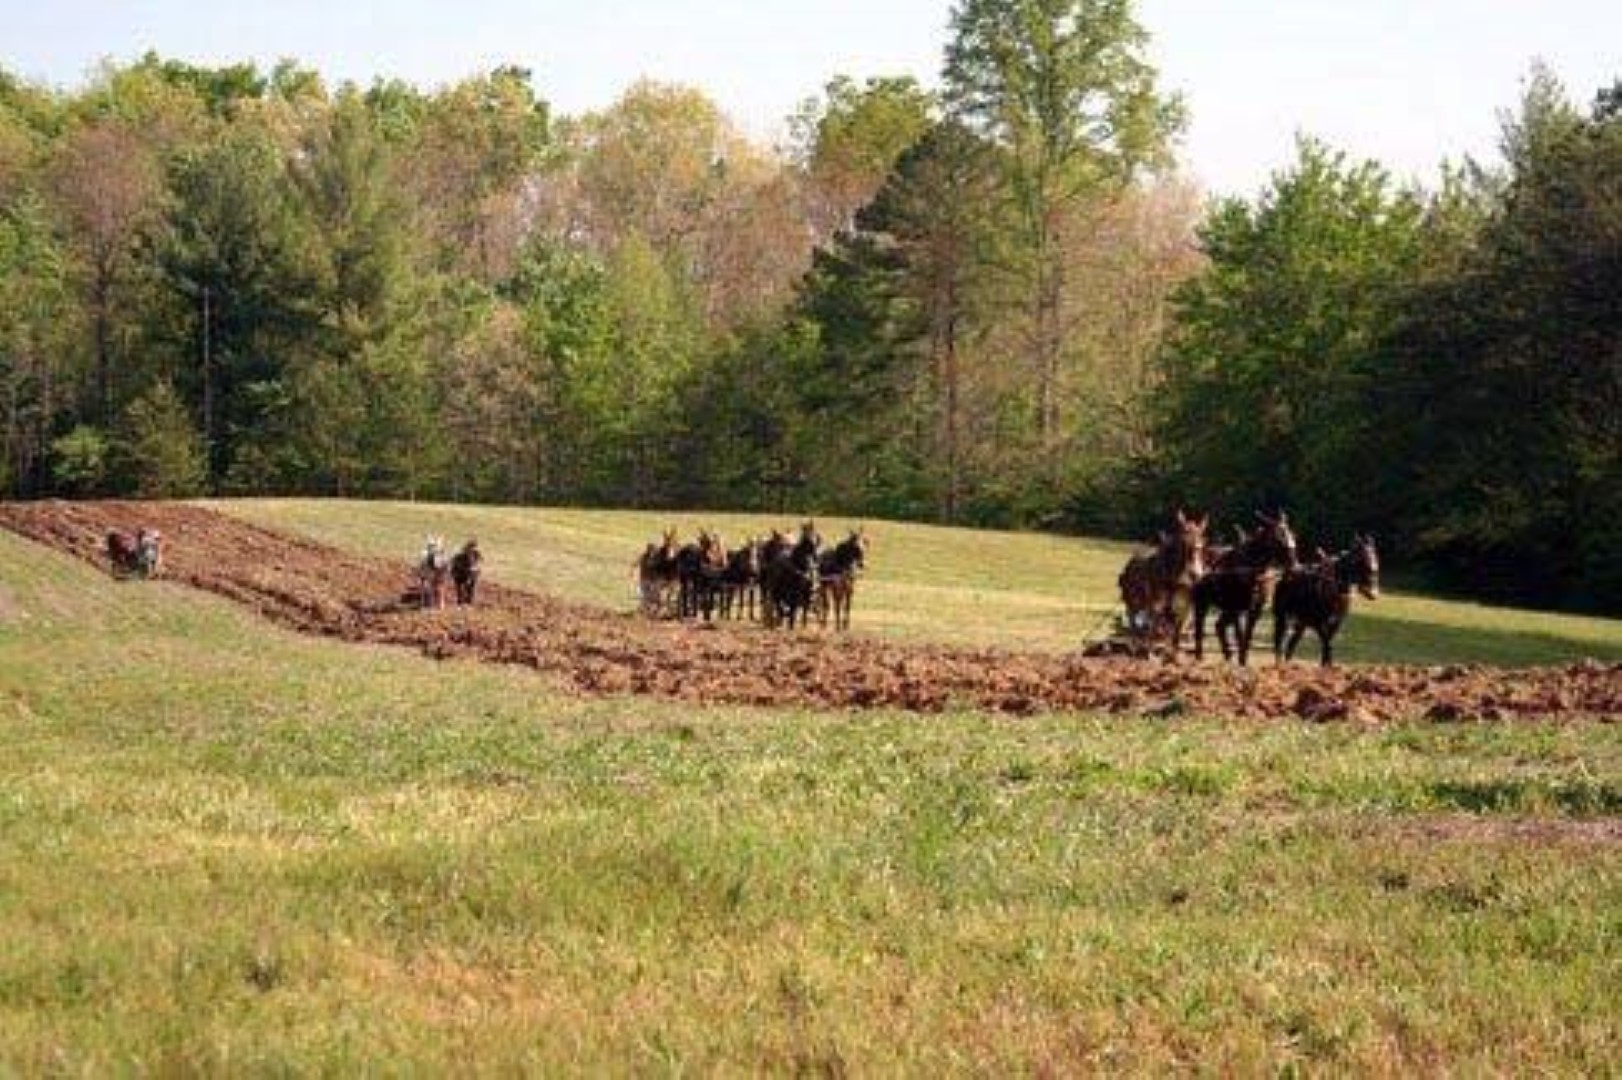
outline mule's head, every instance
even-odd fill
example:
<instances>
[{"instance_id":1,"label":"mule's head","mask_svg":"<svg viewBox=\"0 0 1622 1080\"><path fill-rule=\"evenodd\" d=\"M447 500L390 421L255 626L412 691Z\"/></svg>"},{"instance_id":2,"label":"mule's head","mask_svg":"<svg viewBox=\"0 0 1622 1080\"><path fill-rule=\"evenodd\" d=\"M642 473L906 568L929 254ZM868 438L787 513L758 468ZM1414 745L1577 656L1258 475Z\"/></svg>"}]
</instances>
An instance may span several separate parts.
<instances>
[{"instance_id":1,"label":"mule's head","mask_svg":"<svg viewBox=\"0 0 1622 1080\"><path fill-rule=\"evenodd\" d=\"M657 550L667 558L673 558L680 547L677 528L672 527L664 530Z\"/></svg>"},{"instance_id":2,"label":"mule's head","mask_svg":"<svg viewBox=\"0 0 1622 1080\"><path fill-rule=\"evenodd\" d=\"M726 551L721 535L704 529L700 534L699 547L703 561L712 567L724 565L726 560Z\"/></svg>"},{"instance_id":3,"label":"mule's head","mask_svg":"<svg viewBox=\"0 0 1622 1080\"><path fill-rule=\"evenodd\" d=\"M858 527L850 532L846 542L852 553L852 565L857 568L865 568L865 559L871 548L871 542L867 535L864 527Z\"/></svg>"},{"instance_id":4,"label":"mule's head","mask_svg":"<svg viewBox=\"0 0 1622 1080\"><path fill-rule=\"evenodd\" d=\"M809 557L814 558L821 550L823 541L814 521L807 519L800 528L794 550L795 555L801 559Z\"/></svg>"},{"instance_id":5,"label":"mule's head","mask_svg":"<svg viewBox=\"0 0 1622 1080\"><path fill-rule=\"evenodd\" d=\"M1176 579L1182 581L1194 581L1205 575L1205 558L1206 532L1209 522L1209 515L1190 515L1180 508L1176 514L1174 528L1168 533L1163 533L1163 548Z\"/></svg>"},{"instance_id":6,"label":"mule's head","mask_svg":"<svg viewBox=\"0 0 1622 1080\"><path fill-rule=\"evenodd\" d=\"M1297 539L1288 521L1287 514L1281 510L1276 517L1257 512L1258 526L1251 538L1258 556L1268 564L1282 568L1293 568L1299 565Z\"/></svg>"},{"instance_id":7,"label":"mule's head","mask_svg":"<svg viewBox=\"0 0 1622 1080\"><path fill-rule=\"evenodd\" d=\"M136 548L137 554L142 562L150 566L156 566L161 554L162 542L162 535L157 529L144 529L139 532Z\"/></svg>"}]
</instances>

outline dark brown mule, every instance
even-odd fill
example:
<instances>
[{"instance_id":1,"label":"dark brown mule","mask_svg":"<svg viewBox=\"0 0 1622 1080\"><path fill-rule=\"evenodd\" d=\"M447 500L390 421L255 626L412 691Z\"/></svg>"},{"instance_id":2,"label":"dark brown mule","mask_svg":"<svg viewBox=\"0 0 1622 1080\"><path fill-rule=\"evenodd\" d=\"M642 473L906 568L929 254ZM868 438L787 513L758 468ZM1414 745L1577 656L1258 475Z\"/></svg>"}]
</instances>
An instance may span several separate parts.
<instances>
[{"instance_id":1,"label":"dark brown mule","mask_svg":"<svg viewBox=\"0 0 1622 1080\"><path fill-rule=\"evenodd\" d=\"M813 521L807 521L802 526L797 540L790 546L785 542L780 545L768 544L776 552L763 569L761 588L764 623L769 626L776 626L786 620L790 629L795 628L797 618L800 626L804 626L815 603L817 589L819 556L822 541Z\"/></svg>"},{"instance_id":2,"label":"dark brown mule","mask_svg":"<svg viewBox=\"0 0 1622 1080\"><path fill-rule=\"evenodd\" d=\"M682 619L701 617L708 623L714 617L721 588L721 580L727 565L727 553L719 535L702 529L696 543L683 546L677 554L678 594L678 614Z\"/></svg>"},{"instance_id":3,"label":"dark brown mule","mask_svg":"<svg viewBox=\"0 0 1622 1080\"><path fill-rule=\"evenodd\" d=\"M720 593L721 615L723 619L756 619L756 601L761 577L763 541L755 539L729 554L721 579Z\"/></svg>"},{"instance_id":4,"label":"dark brown mule","mask_svg":"<svg viewBox=\"0 0 1622 1080\"><path fill-rule=\"evenodd\" d=\"M864 529L856 529L843 541L820 557L818 571L818 611L820 625L826 627L831 613L836 630L849 631L850 615L857 578L865 568L865 560L870 546Z\"/></svg>"},{"instance_id":5,"label":"dark brown mule","mask_svg":"<svg viewBox=\"0 0 1622 1080\"><path fill-rule=\"evenodd\" d=\"M1133 556L1117 579L1125 608L1127 628L1133 636L1149 638L1169 635L1174 654L1180 645L1181 635L1191 608L1193 586L1204 573L1204 548L1208 516L1190 516L1180 509L1176 514L1173 531L1162 533L1154 551Z\"/></svg>"},{"instance_id":6,"label":"dark brown mule","mask_svg":"<svg viewBox=\"0 0 1622 1080\"><path fill-rule=\"evenodd\" d=\"M452 558L450 566L451 577L455 590L457 604L461 606L470 606L474 604L478 585L482 570L482 553L476 539L469 539L457 554Z\"/></svg>"},{"instance_id":7,"label":"dark brown mule","mask_svg":"<svg viewBox=\"0 0 1622 1080\"><path fill-rule=\"evenodd\" d=\"M680 547L676 529L666 529L659 543L649 543L634 565L637 576L636 586L640 610L644 616L656 617L664 613L669 605L669 599L678 584L678 571L677 558Z\"/></svg>"},{"instance_id":8,"label":"dark brown mule","mask_svg":"<svg viewBox=\"0 0 1622 1080\"><path fill-rule=\"evenodd\" d=\"M1333 640L1350 614L1351 593L1354 588L1371 601L1378 599L1380 563L1373 537L1358 536L1349 550L1286 573L1277 588L1274 598L1274 652L1279 663L1293 659L1305 630L1311 627L1321 640L1321 664L1327 667L1333 664Z\"/></svg>"},{"instance_id":9,"label":"dark brown mule","mask_svg":"<svg viewBox=\"0 0 1622 1080\"><path fill-rule=\"evenodd\" d=\"M1225 659L1233 659L1236 651L1239 666L1246 666L1256 627L1282 573L1298 566L1297 544L1286 515L1282 510L1276 518L1257 513L1258 526L1234 547L1213 558L1210 571L1196 583L1193 592L1196 659L1202 659L1207 616L1214 607L1218 612L1215 631ZM1233 631L1236 642L1230 642L1229 631Z\"/></svg>"}]
</instances>

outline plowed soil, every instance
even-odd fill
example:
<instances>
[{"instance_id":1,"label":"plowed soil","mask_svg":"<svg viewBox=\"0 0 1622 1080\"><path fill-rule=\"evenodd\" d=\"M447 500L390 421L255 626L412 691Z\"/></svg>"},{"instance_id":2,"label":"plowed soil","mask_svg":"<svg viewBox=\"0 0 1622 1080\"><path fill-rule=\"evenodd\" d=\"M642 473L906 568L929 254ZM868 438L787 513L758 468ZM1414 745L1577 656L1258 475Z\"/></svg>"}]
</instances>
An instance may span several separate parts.
<instances>
[{"instance_id":1,"label":"plowed soil","mask_svg":"<svg viewBox=\"0 0 1622 1080\"><path fill-rule=\"evenodd\" d=\"M929 713L962 706L1014 714L1069 710L1172 717L1186 714L1365 722L1421 717L1442 721L1530 718L1622 718L1622 664L1589 663L1522 672L1473 667L1359 667L1324 671L1309 665L1238 672L1216 665L917 646L813 631L799 633L658 623L490 584L481 585L478 607L426 613L401 600L411 581L409 566L348 553L196 507L173 504L98 502L0 504L0 526L105 568L104 539L109 529L160 528L166 539L164 577L232 599L285 627L344 640L414 647L436 658L459 657L534 667L578 691L596 694L647 694L675 700L829 708L894 708Z\"/></svg>"}]
</instances>

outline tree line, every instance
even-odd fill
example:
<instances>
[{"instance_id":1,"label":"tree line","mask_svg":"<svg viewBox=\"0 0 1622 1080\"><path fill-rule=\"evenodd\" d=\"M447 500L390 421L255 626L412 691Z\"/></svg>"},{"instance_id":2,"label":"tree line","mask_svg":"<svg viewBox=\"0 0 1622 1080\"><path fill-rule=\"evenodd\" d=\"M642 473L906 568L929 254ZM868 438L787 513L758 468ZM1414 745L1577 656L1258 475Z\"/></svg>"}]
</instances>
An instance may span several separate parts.
<instances>
[{"instance_id":1,"label":"tree line","mask_svg":"<svg viewBox=\"0 0 1622 1080\"><path fill-rule=\"evenodd\" d=\"M698 89L643 81L597 113L557 115L524 69L506 67L431 91L394 80L332 88L298 63L201 67L151 54L59 91L0 72L0 488L7 497L290 493L535 503L742 508L818 507L851 514L1140 535L1175 502L1236 514L1283 505L1320 536L1374 529L1402 562L1474 590L1611 611L1622 605L1622 368L1616 286L1622 242L1622 91L1580 108L1542 71L1505 127L1502 167L1458 166L1425 191L1310 140L1257 197L1206 202L1175 168L1184 103L1161 89L1128 0L959 0L936 93L907 78L836 79L792 116L784 146L753 143Z\"/></svg>"}]
</instances>

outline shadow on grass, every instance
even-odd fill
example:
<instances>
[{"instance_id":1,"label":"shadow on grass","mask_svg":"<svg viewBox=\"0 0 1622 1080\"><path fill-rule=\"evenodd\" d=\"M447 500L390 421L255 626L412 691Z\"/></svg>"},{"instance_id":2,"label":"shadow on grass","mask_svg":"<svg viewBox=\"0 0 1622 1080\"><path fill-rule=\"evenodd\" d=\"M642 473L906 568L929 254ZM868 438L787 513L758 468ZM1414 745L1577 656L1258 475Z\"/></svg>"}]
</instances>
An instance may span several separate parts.
<instances>
[{"instance_id":1,"label":"shadow on grass","mask_svg":"<svg viewBox=\"0 0 1622 1080\"><path fill-rule=\"evenodd\" d=\"M1622 645L1576 639L1535 630L1511 630L1484 626L1460 627L1383 617L1366 611L1354 613L1337 643L1337 658L1359 663L1391 662L1429 665L1467 663L1514 667L1566 664L1589 658L1607 662L1622 661ZM1315 656L1316 640L1309 635L1302 645L1304 655Z\"/></svg>"},{"instance_id":2,"label":"shadow on grass","mask_svg":"<svg viewBox=\"0 0 1622 1080\"><path fill-rule=\"evenodd\" d=\"M1622 813L1622 789L1603 782L1501 779L1477 781L1438 781L1426 785L1426 796L1438 807L1455 809L1474 814L1505 814L1530 813L1552 808L1565 815L1584 817L1610 816Z\"/></svg>"}]
</instances>

